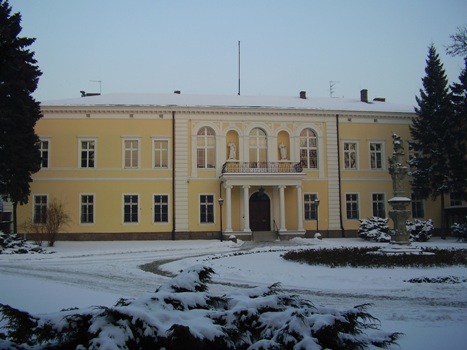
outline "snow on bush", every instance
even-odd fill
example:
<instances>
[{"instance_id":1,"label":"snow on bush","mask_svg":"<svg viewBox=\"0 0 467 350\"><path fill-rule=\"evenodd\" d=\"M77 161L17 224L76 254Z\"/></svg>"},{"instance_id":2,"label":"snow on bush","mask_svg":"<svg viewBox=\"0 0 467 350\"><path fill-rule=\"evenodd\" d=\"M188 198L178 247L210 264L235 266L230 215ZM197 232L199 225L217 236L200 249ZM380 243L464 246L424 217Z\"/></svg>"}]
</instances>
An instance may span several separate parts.
<instances>
[{"instance_id":1,"label":"snow on bush","mask_svg":"<svg viewBox=\"0 0 467 350\"><path fill-rule=\"evenodd\" d=\"M433 229L433 224L431 219L425 220L414 219L416 220L413 222L407 221L406 225L407 231L410 235L410 240L418 242L425 242L431 239L432 235L431 232Z\"/></svg>"},{"instance_id":2,"label":"snow on bush","mask_svg":"<svg viewBox=\"0 0 467 350\"><path fill-rule=\"evenodd\" d=\"M16 254L39 253L47 253L44 249L37 245L28 242L16 234L7 234L0 231L0 254Z\"/></svg>"},{"instance_id":3,"label":"snow on bush","mask_svg":"<svg viewBox=\"0 0 467 350\"><path fill-rule=\"evenodd\" d=\"M451 231L454 236L457 237L458 241L467 242L467 222L459 224L460 223L454 223L451 227Z\"/></svg>"},{"instance_id":4,"label":"snow on bush","mask_svg":"<svg viewBox=\"0 0 467 350\"><path fill-rule=\"evenodd\" d=\"M82 309L63 310L57 313L34 315L0 304L0 349L23 349L32 348L93 350L98 349L275 349L366 349L372 345L383 348L395 343L400 333L390 333L379 330L378 320L367 312L368 305L361 305L342 311L335 309L315 306L309 301L283 292L277 283L267 287L240 290L229 295L216 296L207 292L213 269L199 264L186 270L153 293L136 299L121 299L112 307L93 307Z\"/></svg>"},{"instance_id":5,"label":"snow on bush","mask_svg":"<svg viewBox=\"0 0 467 350\"><path fill-rule=\"evenodd\" d=\"M391 242L391 237L389 233L389 226L387 226L388 218L372 217L368 219L361 219L359 228L358 233L364 240L380 242Z\"/></svg>"},{"instance_id":6,"label":"snow on bush","mask_svg":"<svg viewBox=\"0 0 467 350\"><path fill-rule=\"evenodd\" d=\"M358 233L361 238L365 240L379 242L391 242L391 231L388 225L387 227L388 218L372 217L371 218L360 220L360 225ZM407 231L410 235L410 241L425 242L432 238L431 232L433 229L433 224L431 219L424 221L417 219L413 222L407 221L406 224Z\"/></svg>"}]
</instances>

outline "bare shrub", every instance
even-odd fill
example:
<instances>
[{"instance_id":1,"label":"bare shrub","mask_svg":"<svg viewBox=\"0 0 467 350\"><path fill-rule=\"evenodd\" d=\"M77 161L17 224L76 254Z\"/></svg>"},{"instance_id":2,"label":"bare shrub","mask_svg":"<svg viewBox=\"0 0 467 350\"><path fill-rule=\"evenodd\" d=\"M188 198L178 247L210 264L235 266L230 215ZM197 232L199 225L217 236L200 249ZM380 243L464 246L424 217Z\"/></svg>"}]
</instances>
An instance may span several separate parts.
<instances>
[{"instance_id":1,"label":"bare shrub","mask_svg":"<svg viewBox=\"0 0 467 350\"><path fill-rule=\"evenodd\" d=\"M46 239L49 247L53 247L56 241L58 234L70 223L71 219L67 212L65 211L64 204L55 199L51 199L53 200L48 204L46 214L46 222L43 224L39 224L35 223L31 220L27 222L22 225L23 229L27 232L35 235L37 243L42 244L42 238Z\"/></svg>"}]
</instances>

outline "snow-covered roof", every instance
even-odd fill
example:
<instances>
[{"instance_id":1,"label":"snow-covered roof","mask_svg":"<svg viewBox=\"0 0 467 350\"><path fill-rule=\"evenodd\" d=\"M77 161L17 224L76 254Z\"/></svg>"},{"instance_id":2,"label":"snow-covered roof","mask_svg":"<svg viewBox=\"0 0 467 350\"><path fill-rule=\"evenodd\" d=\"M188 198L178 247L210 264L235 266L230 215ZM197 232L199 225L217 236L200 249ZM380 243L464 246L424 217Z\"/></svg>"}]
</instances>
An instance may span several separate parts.
<instances>
[{"instance_id":1,"label":"snow-covered roof","mask_svg":"<svg viewBox=\"0 0 467 350\"><path fill-rule=\"evenodd\" d=\"M160 107L197 107L240 108L261 108L284 109L317 110L348 111L377 112L408 113L414 113L414 106L377 101L363 102L359 99L341 98L325 98L311 97L304 99L298 96L294 97L249 96L235 95L207 95L181 94L154 94L132 93L114 93L104 95L90 96L68 99L45 101L41 103L42 107L56 106L97 107L137 106Z\"/></svg>"}]
</instances>

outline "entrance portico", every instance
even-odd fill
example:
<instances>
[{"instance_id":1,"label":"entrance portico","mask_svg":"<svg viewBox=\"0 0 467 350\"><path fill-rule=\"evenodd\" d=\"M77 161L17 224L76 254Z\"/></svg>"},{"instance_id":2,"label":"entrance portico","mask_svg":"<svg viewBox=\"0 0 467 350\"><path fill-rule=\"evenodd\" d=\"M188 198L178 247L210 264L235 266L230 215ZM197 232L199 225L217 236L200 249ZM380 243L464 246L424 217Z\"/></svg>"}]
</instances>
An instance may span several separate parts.
<instances>
[{"instance_id":1,"label":"entrance portico","mask_svg":"<svg viewBox=\"0 0 467 350\"><path fill-rule=\"evenodd\" d=\"M305 175L297 164L288 162L274 163L266 163L260 173L257 167L251 168L236 164L240 162L228 162L229 167L224 166L220 179L225 190L226 224L224 234L238 234L252 237L252 231L278 231L279 235L302 235L306 232L303 227L303 216L302 181ZM291 200L286 195L287 189L295 189L287 195L296 192L295 206L291 209L286 206ZM287 227L286 218L296 217L295 225L288 223L292 227ZM239 208L231 208L234 200L239 204ZM235 231L233 227L233 219L237 223ZM238 213L239 217L233 218L233 212ZM251 204L255 208L250 208Z\"/></svg>"}]
</instances>

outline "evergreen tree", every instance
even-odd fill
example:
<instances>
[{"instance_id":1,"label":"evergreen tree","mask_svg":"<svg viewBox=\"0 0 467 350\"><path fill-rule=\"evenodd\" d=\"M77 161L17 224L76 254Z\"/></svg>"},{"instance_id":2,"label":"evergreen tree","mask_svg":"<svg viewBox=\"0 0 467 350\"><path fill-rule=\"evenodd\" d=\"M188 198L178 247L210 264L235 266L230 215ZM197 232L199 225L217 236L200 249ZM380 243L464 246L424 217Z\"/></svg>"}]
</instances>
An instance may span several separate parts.
<instances>
[{"instance_id":1,"label":"evergreen tree","mask_svg":"<svg viewBox=\"0 0 467 350\"><path fill-rule=\"evenodd\" d=\"M456 158L452 145L457 141L453 139L453 128L456 128L453 107L448 86L448 81L442 64L433 44L430 45L425 71L426 75L422 80L424 89L420 89L420 97L415 97L419 107L415 109L416 115L410 128L414 150L417 151L417 156L411 160L412 174L412 188L416 195L425 198L431 196L434 200L439 196L441 200L442 222L441 226L444 233L444 194L452 190L453 180L457 177L452 166L452 159Z\"/></svg>"},{"instance_id":2,"label":"evergreen tree","mask_svg":"<svg viewBox=\"0 0 467 350\"><path fill-rule=\"evenodd\" d=\"M464 58L465 66L459 77L459 83L455 83L451 86L453 106L454 108L454 118L452 132L451 146L453 151L449 153L449 159L451 167L453 171L452 183L450 185L451 190L460 194L464 200L467 200L467 58Z\"/></svg>"},{"instance_id":3,"label":"evergreen tree","mask_svg":"<svg viewBox=\"0 0 467 350\"><path fill-rule=\"evenodd\" d=\"M19 13L11 15L11 8L7 0L0 0L0 194L5 198L9 198L13 204L14 233L17 233L16 211L17 205L27 203L30 192L31 175L40 169L39 139L34 130L35 123L41 116L39 103L30 95L36 90L41 73L36 64L34 53L27 49L36 40L31 38L18 37L22 29L20 24L21 18Z\"/></svg>"}]
</instances>

